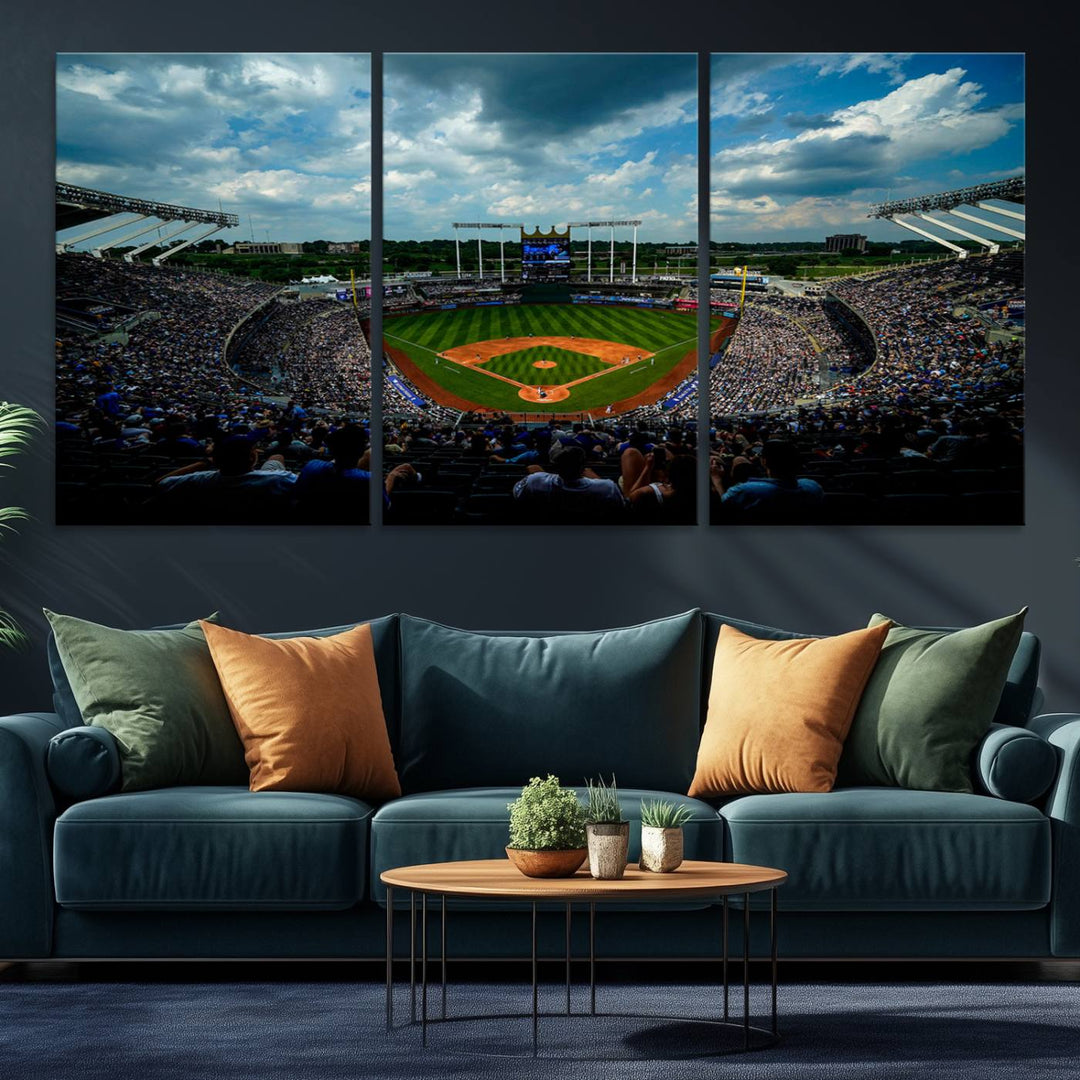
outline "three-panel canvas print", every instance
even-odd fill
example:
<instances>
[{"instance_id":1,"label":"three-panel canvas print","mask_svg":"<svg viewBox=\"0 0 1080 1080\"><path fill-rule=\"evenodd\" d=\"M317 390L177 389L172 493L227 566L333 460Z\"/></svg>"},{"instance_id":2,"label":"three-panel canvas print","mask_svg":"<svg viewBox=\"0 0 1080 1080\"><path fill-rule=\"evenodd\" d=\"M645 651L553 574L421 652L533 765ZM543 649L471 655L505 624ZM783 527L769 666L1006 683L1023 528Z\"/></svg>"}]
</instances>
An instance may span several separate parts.
<instances>
[{"instance_id":1,"label":"three-panel canvas print","mask_svg":"<svg viewBox=\"0 0 1080 1080\"><path fill-rule=\"evenodd\" d=\"M696 54L385 54L377 87L366 54L59 54L56 69L56 510L61 525L366 525L436 525L986 526L1023 524L1025 297L1024 63L1022 54L714 54L705 98ZM381 108L381 215L372 217L372 103ZM702 191L708 191L708 247L701 245Z\"/></svg>"}]
</instances>

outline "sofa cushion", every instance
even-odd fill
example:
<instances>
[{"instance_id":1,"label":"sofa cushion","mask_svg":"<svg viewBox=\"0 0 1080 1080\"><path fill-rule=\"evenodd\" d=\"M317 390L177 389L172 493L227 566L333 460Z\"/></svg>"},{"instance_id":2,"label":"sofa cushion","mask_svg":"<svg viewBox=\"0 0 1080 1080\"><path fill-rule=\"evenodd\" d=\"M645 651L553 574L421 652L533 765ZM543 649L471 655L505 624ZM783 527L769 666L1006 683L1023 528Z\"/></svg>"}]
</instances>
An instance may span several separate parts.
<instances>
[{"instance_id":1,"label":"sofa cushion","mask_svg":"<svg viewBox=\"0 0 1080 1080\"><path fill-rule=\"evenodd\" d=\"M336 793L379 802L401 795L383 712L370 628L366 623L333 636L275 639L251 635L203 622L202 626L236 728L244 745L252 791L278 790Z\"/></svg>"},{"instance_id":2,"label":"sofa cushion","mask_svg":"<svg viewBox=\"0 0 1080 1080\"><path fill-rule=\"evenodd\" d=\"M116 739L108 729L90 725L83 725L62 731L50 740L46 752L46 772L53 787L67 800L76 801L108 795L121 789L121 761Z\"/></svg>"},{"instance_id":3,"label":"sofa cushion","mask_svg":"<svg viewBox=\"0 0 1080 1080\"><path fill-rule=\"evenodd\" d=\"M727 825L726 857L733 861L779 867L790 874L779 898L784 910L821 911L881 911L1018 910L1045 907L1050 897L1051 856L1049 820L1031 806L979 795L884 788L847 788L830 792L747 796L727 803L719 811Z\"/></svg>"},{"instance_id":4,"label":"sofa cushion","mask_svg":"<svg viewBox=\"0 0 1080 1080\"><path fill-rule=\"evenodd\" d=\"M396 750L400 709L400 692L398 674L398 615L389 615L369 621L383 707L392 745ZM46 643L49 667L54 689L53 698L54 709L69 729L84 722L62 662L54 635L50 628ZM351 623L337 626L314 629L266 633L261 636L276 639L305 636L323 637L337 634L353 628L360 623ZM157 630L180 630L184 623L153 628Z\"/></svg>"},{"instance_id":5,"label":"sofa cushion","mask_svg":"<svg viewBox=\"0 0 1080 1080\"><path fill-rule=\"evenodd\" d=\"M121 764L122 789L127 792L178 785L244 783L248 776L241 747L201 628L196 622L174 630L121 630L46 610L59 656L83 722L108 729L116 738Z\"/></svg>"},{"instance_id":6,"label":"sofa cushion","mask_svg":"<svg viewBox=\"0 0 1080 1080\"><path fill-rule=\"evenodd\" d=\"M638 626L601 632L575 632L543 637L472 633L407 616L401 616L402 682L401 753L396 756L405 793L464 787L522 786L533 776L553 773L570 786L588 777L614 773L620 786L685 792L692 777L700 731L701 615L694 611Z\"/></svg>"},{"instance_id":7,"label":"sofa cushion","mask_svg":"<svg viewBox=\"0 0 1080 1080\"><path fill-rule=\"evenodd\" d=\"M97 910L312 910L348 908L362 899L365 893L368 824L373 809L361 800L335 795L286 792L252 792L242 787L182 787L104 797L76 804L57 818L54 836L54 878L57 903L66 908Z\"/></svg>"},{"instance_id":8,"label":"sofa cushion","mask_svg":"<svg viewBox=\"0 0 1080 1080\"><path fill-rule=\"evenodd\" d=\"M1017 614L958 631L930 631L902 626L876 613L870 626L891 625L885 645L856 712L836 777L840 786L883 785L925 790L973 793L972 762L975 749L993 721L1022 630L1026 608Z\"/></svg>"},{"instance_id":9,"label":"sofa cushion","mask_svg":"<svg viewBox=\"0 0 1080 1080\"><path fill-rule=\"evenodd\" d=\"M737 793L831 791L843 745L862 693L889 629L885 626L823 638L805 638L776 641L761 640L728 625L720 628L712 674L707 719L701 739L690 795L708 797Z\"/></svg>"},{"instance_id":10,"label":"sofa cushion","mask_svg":"<svg viewBox=\"0 0 1080 1080\"><path fill-rule=\"evenodd\" d=\"M995 723L1023 725L1033 713L1033 707L1039 698L1038 681L1041 652L1040 638L1025 630L1020 636L994 718ZM806 633L786 630L706 612L704 616L704 636L703 647L704 669L703 685L708 687L720 625L729 625L755 637L771 640L782 640L810 636ZM920 630L951 631L957 628L931 626L914 627ZM704 703L702 721L704 723Z\"/></svg>"},{"instance_id":11,"label":"sofa cushion","mask_svg":"<svg viewBox=\"0 0 1080 1080\"><path fill-rule=\"evenodd\" d=\"M993 724L980 743L975 756L975 776L983 793L1018 802L1035 803L1049 789L1058 772L1058 758L1054 747L1037 733L1027 728L1009 725Z\"/></svg>"},{"instance_id":12,"label":"sofa cushion","mask_svg":"<svg viewBox=\"0 0 1080 1080\"><path fill-rule=\"evenodd\" d=\"M382 806L373 817L371 845L371 897L385 904L385 889L378 877L385 870L410 865L466 859L504 858L508 839L509 817L508 805L520 795L520 788L498 787L440 791L407 796ZM619 796L625 819L631 821L629 859L635 862L640 856L640 803L658 798L687 808L693 816L684 827L685 859L721 859L723 848L723 825L714 808L703 801L663 791L620 788ZM585 799L585 788L575 788L580 798Z\"/></svg>"}]
</instances>

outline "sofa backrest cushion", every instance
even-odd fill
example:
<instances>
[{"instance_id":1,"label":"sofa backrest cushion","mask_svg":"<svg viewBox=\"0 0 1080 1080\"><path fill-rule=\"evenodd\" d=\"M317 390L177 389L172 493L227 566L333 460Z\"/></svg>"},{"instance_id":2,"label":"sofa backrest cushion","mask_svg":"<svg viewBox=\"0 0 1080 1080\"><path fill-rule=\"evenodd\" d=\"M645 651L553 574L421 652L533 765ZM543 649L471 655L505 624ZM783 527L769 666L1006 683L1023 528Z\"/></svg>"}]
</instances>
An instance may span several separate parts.
<instances>
[{"instance_id":1,"label":"sofa backrest cushion","mask_svg":"<svg viewBox=\"0 0 1080 1080\"><path fill-rule=\"evenodd\" d=\"M1041 642L1035 634L1024 631L1020 637L994 719L998 724L1024 725L1031 714L1037 693L1041 648ZM720 625L730 625L751 636L771 640L784 640L818 635L795 632L706 612L704 619L703 663L701 721L704 726L708 696L707 689L711 684L712 666ZM922 630L955 630L955 627L916 627Z\"/></svg>"},{"instance_id":2,"label":"sofa backrest cushion","mask_svg":"<svg viewBox=\"0 0 1080 1080\"><path fill-rule=\"evenodd\" d=\"M698 610L628 628L538 636L468 632L405 615L401 616L402 694L400 776L405 793L452 788L524 785L532 776L554 774L566 785L581 784L585 778L614 774L620 786L686 792L693 774L700 729L701 618Z\"/></svg>"}]
</instances>

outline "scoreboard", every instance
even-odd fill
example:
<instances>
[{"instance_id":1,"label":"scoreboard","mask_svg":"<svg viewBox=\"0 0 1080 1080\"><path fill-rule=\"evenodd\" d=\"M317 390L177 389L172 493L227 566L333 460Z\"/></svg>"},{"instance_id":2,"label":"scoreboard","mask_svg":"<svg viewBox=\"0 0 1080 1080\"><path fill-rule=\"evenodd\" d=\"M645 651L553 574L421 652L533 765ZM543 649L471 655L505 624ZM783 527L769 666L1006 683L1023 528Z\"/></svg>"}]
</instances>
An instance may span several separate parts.
<instances>
[{"instance_id":1,"label":"scoreboard","mask_svg":"<svg viewBox=\"0 0 1080 1080\"><path fill-rule=\"evenodd\" d=\"M522 282L551 281L568 281L571 267L570 244L570 230L561 233L553 227L546 232L537 229L532 232L521 229L522 257Z\"/></svg>"}]
</instances>

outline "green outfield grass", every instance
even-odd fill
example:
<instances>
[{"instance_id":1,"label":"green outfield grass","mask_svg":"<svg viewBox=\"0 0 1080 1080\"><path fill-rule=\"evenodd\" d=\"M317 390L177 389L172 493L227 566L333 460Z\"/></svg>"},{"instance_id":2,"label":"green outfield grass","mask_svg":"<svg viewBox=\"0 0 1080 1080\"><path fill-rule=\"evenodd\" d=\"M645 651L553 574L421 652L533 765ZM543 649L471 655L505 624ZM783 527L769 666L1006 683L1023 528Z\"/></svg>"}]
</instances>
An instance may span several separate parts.
<instances>
[{"instance_id":1,"label":"green outfield grass","mask_svg":"<svg viewBox=\"0 0 1080 1080\"><path fill-rule=\"evenodd\" d=\"M611 365L592 356L567 350L554 346L538 346L501 355L475 366L529 385L563 384L600 371L610 370ZM535 363L547 360L556 364L554 368L536 368Z\"/></svg>"},{"instance_id":2,"label":"green outfield grass","mask_svg":"<svg viewBox=\"0 0 1080 1080\"><path fill-rule=\"evenodd\" d=\"M555 412L602 410L606 405L643 392L669 372L696 344L696 313L688 312L566 304L466 308L386 318L383 331L387 344L405 353L423 372L451 392L482 407L508 411ZM456 346L506 337L523 337L531 335L584 337L616 342L655 354L655 360L612 369L610 373L571 389L569 398L556 403L524 403L513 386L451 361L437 361L437 353ZM561 367L543 370L530 367L533 360L542 358L533 349L489 360L487 367L530 385L557 385L589 373L584 367L580 374L568 375L562 361L552 356ZM525 358L525 378L492 366L493 361L506 361L512 357ZM577 363L585 360L600 364L596 359L571 353Z\"/></svg>"}]
</instances>

